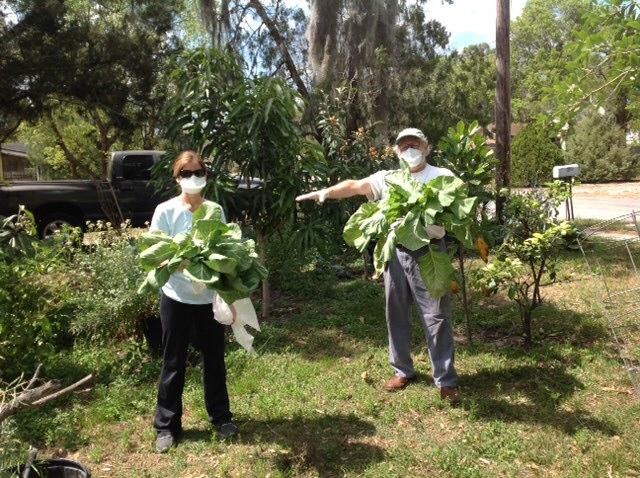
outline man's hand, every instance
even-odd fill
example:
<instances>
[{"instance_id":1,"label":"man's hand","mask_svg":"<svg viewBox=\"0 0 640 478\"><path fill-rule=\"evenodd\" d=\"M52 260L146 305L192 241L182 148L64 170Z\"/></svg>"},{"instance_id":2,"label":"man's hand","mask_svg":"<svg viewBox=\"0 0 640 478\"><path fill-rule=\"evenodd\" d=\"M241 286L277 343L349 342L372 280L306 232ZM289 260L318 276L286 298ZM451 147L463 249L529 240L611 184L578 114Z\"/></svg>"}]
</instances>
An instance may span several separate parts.
<instances>
[{"instance_id":1,"label":"man's hand","mask_svg":"<svg viewBox=\"0 0 640 478\"><path fill-rule=\"evenodd\" d=\"M307 200L313 200L319 203L323 203L327 199L328 191L326 188L321 190L315 191L305 194L296 197L296 201L299 202Z\"/></svg>"},{"instance_id":2,"label":"man's hand","mask_svg":"<svg viewBox=\"0 0 640 478\"><path fill-rule=\"evenodd\" d=\"M445 235L446 231L445 230L442 226L434 225L428 225L426 228L426 232L429 238L436 239L442 239Z\"/></svg>"}]
</instances>

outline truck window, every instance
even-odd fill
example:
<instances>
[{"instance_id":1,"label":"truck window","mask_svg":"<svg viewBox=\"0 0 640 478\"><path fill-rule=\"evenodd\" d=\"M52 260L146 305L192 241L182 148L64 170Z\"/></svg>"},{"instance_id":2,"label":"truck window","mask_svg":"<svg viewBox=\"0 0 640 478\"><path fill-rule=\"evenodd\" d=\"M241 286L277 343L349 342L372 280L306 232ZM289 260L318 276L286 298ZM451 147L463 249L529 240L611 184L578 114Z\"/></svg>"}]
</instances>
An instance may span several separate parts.
<instances>
[{"instance_id":1,"label":"truck window","mask_svg":"<svg viewBox=\"0 0 640 478\"><path fill-rule=\"evenodd\" d=\"M123 179L128 180L147 180L151 179L151 169L154 164L153 156L149 155L130 155L122 157L122 163Z\"/></svg>"}]
</instances>

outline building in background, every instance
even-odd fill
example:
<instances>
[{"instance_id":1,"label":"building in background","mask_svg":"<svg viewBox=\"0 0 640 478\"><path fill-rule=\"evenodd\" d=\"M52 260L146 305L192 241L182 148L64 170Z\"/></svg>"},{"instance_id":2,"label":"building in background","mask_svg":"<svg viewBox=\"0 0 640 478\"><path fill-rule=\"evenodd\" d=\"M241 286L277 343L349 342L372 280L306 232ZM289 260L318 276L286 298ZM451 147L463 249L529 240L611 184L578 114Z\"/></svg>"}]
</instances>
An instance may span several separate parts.
<instances>
[{"instance_id":1,"label":"building in background","mask_svg":"<svg viewBox=\"0 0 640 478\"><path fill-rule=\"evenodd\" d=\"M36 169L31 163L28 158L27 145L20 143L2 143L0 146L0 180L36 180L38 175Z\"/></svg>"}]
</instances>

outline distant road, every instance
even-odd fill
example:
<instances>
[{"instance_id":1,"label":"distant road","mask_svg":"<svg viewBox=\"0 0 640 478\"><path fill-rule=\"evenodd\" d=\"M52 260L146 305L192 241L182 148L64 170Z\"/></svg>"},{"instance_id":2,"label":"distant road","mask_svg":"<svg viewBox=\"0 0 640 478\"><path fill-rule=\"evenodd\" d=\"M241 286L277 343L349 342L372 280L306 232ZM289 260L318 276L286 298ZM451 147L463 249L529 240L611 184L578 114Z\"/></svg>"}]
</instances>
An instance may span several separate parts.
<instances>
[{"instance_id":1,"label":"distant road","mask_svg":"<svg viewBox=\"0 0 640 478\"><path fill-rule=\"evenodd\" d=\"M576 218L589 219L611 219L628 213L634 210L640 212L640 182L629 182L625 183L590 184L574 187L573 192L574 214ZM564 215L564 207L561 210L561 216Z\"/></svg>"}]
</instances>

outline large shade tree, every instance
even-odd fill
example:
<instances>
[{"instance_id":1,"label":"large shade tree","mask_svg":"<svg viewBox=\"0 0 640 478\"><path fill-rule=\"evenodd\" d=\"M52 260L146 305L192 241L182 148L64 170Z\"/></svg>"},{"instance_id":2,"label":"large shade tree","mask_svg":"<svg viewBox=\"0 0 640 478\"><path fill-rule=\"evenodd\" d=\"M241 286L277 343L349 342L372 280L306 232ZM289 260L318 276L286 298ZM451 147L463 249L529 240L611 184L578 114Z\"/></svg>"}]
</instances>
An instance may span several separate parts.
<instances>
[{"instance_id":1,"label":"large shade tree","mask_svg":"<svg viewBox=\"0 0 640 478\"><path fill-rule=\"evenodd\" d=\"M148 146L152 146L164 91L159 86L165 61L177 47L172 34L175 16L180 5L178 0L144 0L136 2L117 0L106 2L51 0L12 0L3 2L4 14L0 31L0 70L4 72L0 77L0 140L9 137L24 122L41 122L40 126L46 126L68 162L74 176L100 177L106 174L107 154L115 143L128 144L136 131L146 137ZM100 156L94 159L95 164L89 167L77 158L84 151L74 151L62 133L66 126L62 119L71 111L92 127L92 140Z\"/></svg>"},{"instance_id":2,"label":"large shade tree","mask_svg":"<svg viewBox=\"0 0 640 478\"><path fill-rule=\"evenodd\" d=\"M558 83L567 73L567 65L571 59L567 47L575 38L577 32L584 23L586 15L592 7L591 0L528 0L520 17L512 23L512 69L514 114L520 121L528 121L542 114L550 115L558 106L557 98L545 95L544 91L547 86Z\"/></svg>"},{"instance_id":3,"label":"large shade tree","mask_svg":"<svg viewBox=\"0 0 640 478\"><path fill-rule=\"evenodd\" d=\"M567 66L567 75L546 90L550 97L556 96L562 100L563 112L570 120L585 106L592 105L612 113L618 126L624 130L628 130L632 122L640 117L640 17L640 4L635 0L605 0L597 3L585 16L585 20L576 33L574 40L565 47L570 60Z\"/></svg>"}]
</instances>

